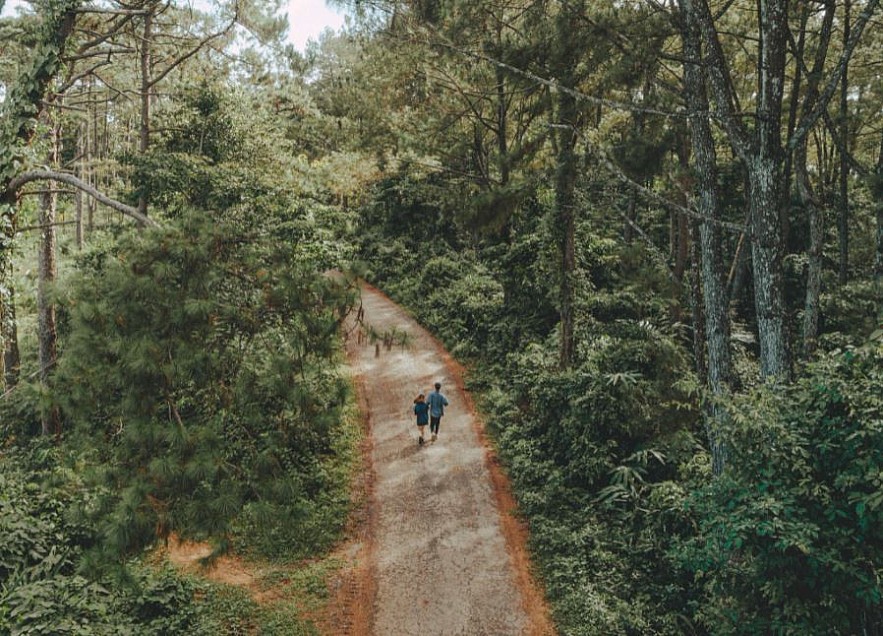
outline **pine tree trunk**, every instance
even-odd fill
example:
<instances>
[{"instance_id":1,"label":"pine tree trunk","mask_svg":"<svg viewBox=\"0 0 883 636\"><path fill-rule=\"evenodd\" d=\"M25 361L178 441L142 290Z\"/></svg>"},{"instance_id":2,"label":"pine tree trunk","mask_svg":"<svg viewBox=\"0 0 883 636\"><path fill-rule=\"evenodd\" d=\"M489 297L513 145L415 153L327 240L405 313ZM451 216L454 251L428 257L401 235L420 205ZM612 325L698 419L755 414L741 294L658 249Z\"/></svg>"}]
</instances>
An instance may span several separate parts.
<instances>
[{"instance_id":1,"label":"pine tree trunk","mask_svg":"<svg viewBox=\"0 0 883 636\"><path fill-rule=\"evenodd\" d=\"M507 101L505 79L505 75L501 66L495 66L496 92L496 114L497 118L496 127L499 178L501 186L506 186L510 180L510 172L508 150L508 128ZM502 48L501 38L502 24L499 24L496 32L498 50Z\"/></svg>"},{"instance_id":2,"label":"pine tree trunk","mask_svg":"<svg viewBox=\"0 0 883 636\"><path fill-rule=\"evenodd\" d=\"M823 245L824 239L824 210L817 201L811 185L806 163L806 146L804 142L795 152L798 192L809 217L809 236L810 242L807 254L807 276L804 309L801 357L805 360L809 359L815 351L817 345L819 314L819 302L821 290Z\"/></svg>"},{"instance_id":3,"label":"pine tree trunk","mask_svg":"<svg viewBox=\"0 0 883 636\"><path fill-rule=\"evenodd\" d=\"M706 431L712 456L713 474L718 475L723 471L727 453L719 432L727 417L716 398L730 392L732 368L730 345L730 328L720 226L716 223L721 217L721 204L718 189L717 161L713 135L708 115L710 111L702 62L702 52L700 34L694 15L689 11L684 11L682 31L684 55L684 88L690 114L689 120L696 178L697 199L695 206L703 219L699 228L703 304L705 319L704 323L707 364L707 384L712 398L706 407Z\"/></svg>"},{"instance_id":4,"label":"pine tree trunk","mask_svg":"<svg viewBox=\"0 0 883 636\"><path fill-rule=\"evenodd\" d=\"M559 143L560 150L556 175L556 190L555 203L561 262L559 309L561 327L560 336L560 364L562 368L568 368L573 364L575 343L574 326L574 305L575 251L575 198L574 194L576 175L575 131L568 126L561 131ZM564 116L561 122L573 122L567 116L573 114L574 106L572 98L562 95L559 116Z\"/></svg>"},{"instance_id":5,"label":"pine tree trunk","mask_svg":"<svg viewBox=\"0 0 883 636\"><path fill-rule=\"evenodd\" d=\"M566 91L559 91L556 127L558 133L557 158L555 181L555 199L556 229L561 261L559 300L560 332L560 346L559 365L564 369L572 367L575 355L575 336L574 332L575 314L574 307L576 259L575 254L575 188L577 173L576 141L579 128L579 110L574 96ZM576 26L571 16L564 12L558 17L556 28L560 39L557 64L562 85L575 86L575 55L565 47Z\"/></svg>"},{"instance_id":6,"label":"pine tree trunk","mask_svg":"<svg viewBox=\"0 0 883 636\"><path fill-rule=\"evenodd\" d=\"M840 89L839 120L839 133L841 140L839 186L838 215L839 262L838 273L838 279L841 286L848 282L849 273L849 201L848 180L850 169L847 153L849 145L848 90L848 61L843 73ZM851 0L844 0L844 15L843 38L844 45L849 41L851 26Z\"/></svg>"},{"instance_id":7,"label":"pine tree trunk","mask_svg":"<svg viewBox=\"0 0 883 636\"><path fill-rule=\"evenodd\" d=\"M756 125L754 149L747 166L750 190L752 225L752 261L754 278L755 304L761 359L761 373L764 378L776 377L786 379L790 378L790 363L783 282L783 256L784 250L780 212L784 152L781 143L781 121L785 72L785 57L788 29L786 0L758 0L760 26L760 53L758 61L758 100L757 111L760 117Z\"/></svg>"},{"instance_id":8,"label":"pine tree trunk","mask_svg":"<svg viewBox=\"0 0 883 636\"><path fill-rule=\"evenodd\" d=\"M752 258L755 304L761 362L761 375L765 378L777 377L787 379L790 375L790 366L783 284L782 258L783 252L778 205L780 200L778 187L782 168L774 157L760 156L749 167L752 226Z\"/></svg>"},{"instance_id":9,"label":"pine tree trunk","mask_svg":"<svg viewBox=\"0 0 883 636\"><path fill-rule=\"evenodd\" d=\"M2 295L3 309L2 323L0 329L2 333L4 346L2 351L3 359L2 371L4 386L7 390L17 385L20 374L20 354L17 336L17 322L15 302L15 289L10 283Z\"/></svg>"},{"instance_id":10,"label":"pine tree trunk","mask_svg":"<svg viewBox=\"0 0 883 636\"><path fill-rule=\"evenodd\" d=\"M875 167L874 176L876 181L874 185L874 203L876 214L876 246L875 265L874 269L878 322L883 321L883 133L881 139L877 163Z\"/></svg>"},{"instance_id":11,"label":"pine tree trunk","mask_svg":"<svg viewBox=\"0 0 883 636\"><path fill-rule=\"evenodd\" d=\"M88 130L88 123L80 126L77 133L77 155L81 158L77 165L77 172L80 179L88 183L88 176L83 164L87 161L88 150L87 152L88 143L84 138L85 131ZM75 196L76 228L76 242L78 251L82 251L84 247L85 236L84 233L84 208L83 195L81 190L77 189Z\"/></svg>"},{"instance_id":12,"label":"pine tree trunk","mask_svg":"<svg viewBox=\"0 0 883 636\"><path fill-rule=\"evenodd\" d=\"M140 62L141 78L140 98L141 102L139 134L139 154L143 157L148 152L150 141L152 58L152 30L154 13L154 8L150 7L145 15L141 46ZM148 202L146 193L144 190L145 184L142 183L138 201L138 210L142 215L147 215Z\"/></svg>"},{"instance_id":13,"label":"pine tree trunk","mask_svg":"<svg viewBox=\"0 0 883 636\"><path fill-rule=\"evenodd\" d=\"M691 245L691 276L690 295L693 330L693 343L695 366L698 379L702 386L709 386L708 361L707 363L706 348L707 334L703 307L704 297L701 283L702 271L701 240L700 224L697 220L691 223L692 238Z\"/></svg>"},{"instance_id":14,"label":"pine tree trunk","mask_svg":"<svg viewBox=\"0 0 883 636\"><path fill-rule=\"evenodd\" d=\"M49 181L45 190L41 197L40 213L41 237L39 261L38 302L38 323L40 378L42 385L46 385L57 358L57 331L55 306L49 296L49 290L55 282L57 275L56 248L56 225L57 197L54 181ZM42 435L60 434L60 420L58 410L51 407L42 417ZM50 152L47 163L53 167L58 164L60 131L54 122L50 122Z\"/></svg>"}]
</instances>

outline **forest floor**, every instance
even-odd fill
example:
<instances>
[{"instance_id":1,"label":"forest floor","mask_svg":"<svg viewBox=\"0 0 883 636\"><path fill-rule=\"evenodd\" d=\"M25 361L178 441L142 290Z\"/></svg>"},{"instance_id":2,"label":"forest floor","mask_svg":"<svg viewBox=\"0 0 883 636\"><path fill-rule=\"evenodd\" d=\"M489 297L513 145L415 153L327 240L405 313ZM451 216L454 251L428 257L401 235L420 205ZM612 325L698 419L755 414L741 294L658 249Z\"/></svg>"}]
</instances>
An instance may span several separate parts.
<instances>
[{"instance_id":1,"label":"forest floor","mask_svg":"<svg viewBox=\"0 0 883 636\"><path fill-rule=\"evenodd\" d=\"M365 284L362 291L363 324L375 333L405 332L407 345L386 347L352 331L346 344L369 434L367 456L372 480L367 499L365 543L356 559L365 566L354 569L354 580L346 588L354 597L340 599L339 607L347 606L353 613L345 633L360 635L554 635L547 605L531 574L524 525L515 515L515 504L506 479L485 436L483 426L463 382L463 372L437 340L379 291ZM412 408L417 393L429 393L438 381L450 404L446 409L437 441L420 446Z\"/></svg>"},{"instance_id":2,"label":"forest floor","mask_svg":"<svg viewBox=\"0 0 883 636\"><path fill-rule=\"evenodd\" d=\"M384 347L351 323L347 343L348 360L354 376L366 435L363 445L364 469L353 486L357 507L345 540L328 560L337 565L329 577L327 602L309 614L324 636L550 636L556 634L542 593L532 576L527 547L527 529L518 517L507 479L485 435L483 426L463 382L463 371L442 346L404 310L370 285L362 286L362 325L374 334L405 333L405 346ZM227 555L201 574L212 581L243 587L258 603L273 603L287 596L283 586L261 584L266 577L258 565ZM417 393L429 394L436 381L449 401L436 442L428 440L420 447L412 407ZM209 553L206 545L172 543L168 559L185 569Z\"/></svg>"}]
</instances>

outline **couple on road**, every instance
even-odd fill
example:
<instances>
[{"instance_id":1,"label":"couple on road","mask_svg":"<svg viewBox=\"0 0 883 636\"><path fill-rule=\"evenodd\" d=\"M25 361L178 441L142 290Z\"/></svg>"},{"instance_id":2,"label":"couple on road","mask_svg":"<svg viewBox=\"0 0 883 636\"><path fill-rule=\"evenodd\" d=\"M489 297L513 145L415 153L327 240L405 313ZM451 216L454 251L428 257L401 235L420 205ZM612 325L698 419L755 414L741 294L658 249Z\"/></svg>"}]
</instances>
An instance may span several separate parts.
<instances>
[{"instance_id":1,"label":"couple on road","mask_svg":"<svg viewBox=\"0 0 883 636\"><path fill-rule=\"evenodd\" d=\"M429 394L428 398L421 392L414 401L414 405L413 409L416 416L416 423L419 430L419 437L418 444L424 445L424 429L427 423L430 425L431 441L435 442L438 436L440 420L444 413L444 407L448 405L448 401L444 395L440 392L441 384L437 381L434 386L436 390Z\"/></svg>"}]
</instances>

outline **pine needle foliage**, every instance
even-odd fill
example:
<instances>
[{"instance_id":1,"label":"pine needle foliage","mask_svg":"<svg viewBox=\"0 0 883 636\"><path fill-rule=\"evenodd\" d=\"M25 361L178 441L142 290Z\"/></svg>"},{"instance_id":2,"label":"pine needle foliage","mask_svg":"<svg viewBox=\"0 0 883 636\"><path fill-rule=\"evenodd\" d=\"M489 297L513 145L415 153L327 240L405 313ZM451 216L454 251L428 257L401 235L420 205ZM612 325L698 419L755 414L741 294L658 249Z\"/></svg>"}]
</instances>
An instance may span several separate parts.
<instances>
[{"instance_id":1,"label":"pine needle foliage","mask_svg":"<svg viewBox=\"0 0 883 636\"><path fill-rule=\"evenodd\" d=\"M101 468L95 477L108 486L108 494L92 513L100 528L101 546L92 556L94 565L126 555L171 536L213 541L219 551L227 548L238 517L251 504L270 509L275 523L305 521L298 512L321 496L330 484L322 470L322 459L333 455L347 388L335 371L338 326L351 301L344 285L317 274L310 263L295 260L291 247L273 235L272 227L194 213L184 217L178 225L125 239L112 249L93 255L71 285L66 304L70 325L55 381L55 396L75 436L99 451Z\"/></svg>"}]
</instances>

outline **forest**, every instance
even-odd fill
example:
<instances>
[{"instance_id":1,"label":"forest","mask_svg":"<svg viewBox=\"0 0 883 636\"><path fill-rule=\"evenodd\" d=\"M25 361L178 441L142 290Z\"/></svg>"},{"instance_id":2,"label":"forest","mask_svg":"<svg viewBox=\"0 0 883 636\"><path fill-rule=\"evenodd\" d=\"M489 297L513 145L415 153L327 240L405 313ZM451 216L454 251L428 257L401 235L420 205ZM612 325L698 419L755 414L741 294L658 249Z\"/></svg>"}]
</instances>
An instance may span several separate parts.
<instances>
[{"instance_id":1,"label":"forest","mask_svg":"<svg viewBox=\"0 0 883 636\"><path fill-rule=\"evenodd\" d=\"M285 42L287 23L278 0L31 0L0 26L0 634L322 634L309 608L329 602L322 578L339 565L330 555L360 503L352 485L365 470L357 401L341 347L342 326L358 309L360 279L388 294L442 341L461 364L529 532L529 550L559 635L883 635L883 8L871 0L337 0L350 17L341 32L327 31L301 53ZM178 539L210 545L209 561L233 553L268 564L273 580L295 580L291 598L267 606L238 590L167 565L156 554Z\"/></svg>"}]
</instances>

